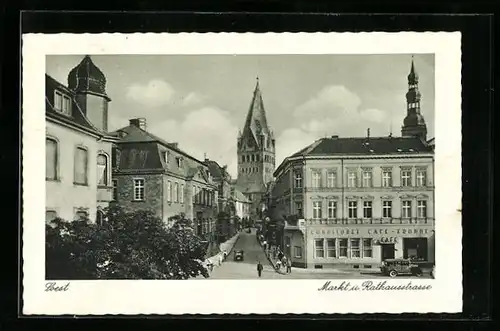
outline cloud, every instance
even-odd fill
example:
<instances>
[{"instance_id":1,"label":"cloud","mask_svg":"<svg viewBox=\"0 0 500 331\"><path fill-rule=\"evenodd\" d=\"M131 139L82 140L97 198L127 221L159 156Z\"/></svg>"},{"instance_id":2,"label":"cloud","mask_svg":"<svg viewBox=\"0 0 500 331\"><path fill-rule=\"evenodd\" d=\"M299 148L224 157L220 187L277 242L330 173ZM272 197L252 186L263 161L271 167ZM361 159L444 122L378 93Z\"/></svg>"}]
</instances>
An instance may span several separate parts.
<instances>
[{"instance_id":1,"label":"cloud","mask_svg":"<svg viewBox=\"0 0 500 331\"><path fill-rule=\"evenodd\" d=\"M338 85L332 85L324 88L296 108L293 113L295 124L281 133L277 140L277 160L278 164L286 157L309 145L319 138L335 135L347 137L364 136L368 127L372 136L388 134L390 124L388 115L384 111L373 108L362 108L362 101L358 95L344 86Z\"/></svg>"},{"instance_id":2,"label":"cloud","mask_svg":"<svg viewBox=\"0 0 500 331\"><path fill-rule=\"evenodd\" d=\"M130 85L127 89L127 98L142 105L150 107L157 107L162 106L166 104L171 101L174 96L175 91L171 85L166 81L157 79L153 79L145 84L136 84Z\"/></svg>"},{"instance_id":3,"label":"cloud","mask_svg":"<svg viewBox=\"0 0 500 331\"><path fill-rule=\"evenodd\" d=\"M190 112L180 121L173 120L163 121L152 125L148 125L148 130L170 142L178 142L180 148L189 154L201 160L204 158L205 153L208 158L216 161L221 165L228 165L228 170L235 179L236 177L236 145L238 129L229 118L229 113L216 107L206 107Z\"/></svg>"},{"instance_id":4,"label":"cloud","mask_svg":"<svg viewBox=\"0 0 500 331\"><path fill-rule=\"evenodd\" d=\"M205 98L202 96L194 92L191 92L181 99L181 104L184 106L192 106L201 104L204 100Z\"/></svg>"}]
</instances>

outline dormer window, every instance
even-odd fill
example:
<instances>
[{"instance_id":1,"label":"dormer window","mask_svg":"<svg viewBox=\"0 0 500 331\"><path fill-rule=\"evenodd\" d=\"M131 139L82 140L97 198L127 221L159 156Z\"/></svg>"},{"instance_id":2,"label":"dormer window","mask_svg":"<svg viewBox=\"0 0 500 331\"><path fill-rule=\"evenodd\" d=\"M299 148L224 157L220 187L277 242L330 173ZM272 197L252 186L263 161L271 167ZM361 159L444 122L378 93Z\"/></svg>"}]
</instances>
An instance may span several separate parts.
<instances>
[{"instance_id":1,"label":"dormer window","mask_svg":"<svg viewBox=\"0 0 500 331\"><path fill-rule=\"evenodd\" d=\"M177 160L177 165L180 169L183 165L183 162L181 161L183 161L181 157L178 157Z\"/></svg>"},{"instance_id":2,"label":"dormer window","mask_svg":"<svg viewBox=\"0 0 500 331\"><path fill-rule=\"evenodd\" d=\"M168 151L164 151L163 154L163 158L165 162L165 163L169 163L169 153Z\"/></svg>"},{"instance_id":3,"label":"dormer window","mask_svg":"<svg viewBox=\"0 0 500 331\"><path fill-rule=\"evenodd\" d=\"M66 115L70 115L71 113L71 101L70 97L55 89L54 94L54 109Z\"/></svg>"}]
</instances>

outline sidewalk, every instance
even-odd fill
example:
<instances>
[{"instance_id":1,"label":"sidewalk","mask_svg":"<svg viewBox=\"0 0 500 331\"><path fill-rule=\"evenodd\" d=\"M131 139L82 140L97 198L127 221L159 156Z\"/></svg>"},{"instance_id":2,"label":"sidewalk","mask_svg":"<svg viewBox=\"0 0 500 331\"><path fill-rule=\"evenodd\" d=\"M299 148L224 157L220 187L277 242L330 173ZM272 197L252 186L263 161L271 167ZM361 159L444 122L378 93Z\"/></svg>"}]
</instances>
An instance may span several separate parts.
<instances>
[{"instance_id":1,"label":"sidewalk","mask_svg":"<svg viewBox=\"0 0 500 331\"><path fill-rule=\"evenodd\" d=\"M219 247L219 253L216 254L206 259L209 260L213 265L213 269L214 269L222 265L223 259L223 252L226 251L227 255L228 256L229 256L239 238L239 232L231 238L225 242L220 244ZM191 279L206 279L202 276L199 276ZM206 268L206 261L204 261L204 264ZM210 270L209 273L211 273Z\"/></svg>"}]
</instances>

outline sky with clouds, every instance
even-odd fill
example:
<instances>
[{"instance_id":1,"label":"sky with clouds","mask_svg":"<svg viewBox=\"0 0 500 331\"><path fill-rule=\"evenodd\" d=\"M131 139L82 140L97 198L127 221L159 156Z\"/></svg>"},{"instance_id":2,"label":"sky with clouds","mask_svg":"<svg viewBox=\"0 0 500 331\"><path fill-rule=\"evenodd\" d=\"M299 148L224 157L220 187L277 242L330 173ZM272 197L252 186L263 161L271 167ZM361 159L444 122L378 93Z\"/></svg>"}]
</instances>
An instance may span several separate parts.
<instances>
[{"instance_id":1,"label":"sky with clouds","mask_svg":"<svg viewBox=\"0 0 500 331\"><path fill-rule=\"evenodd\" d=\"M130 118L143 117L147 119L147 130L169 141L179 143L179 148L202 160L205 154L222 165L227 164L231 174L235 177L237 168L236 143L238 133L243 127L258 75L269 125L276 136L277 166L286 157L322 137L336 135L343 137L365 136L368 127L372 136L387 136L392 128L393 135L399 136L403 119L406 114L407 77L411 63L411 54L396 55L95 55L91 58L107 77L106 91L112 100L109 105L109 130L115 130L127 125ZM434 54L414 55L415 66L420 78L419 88L422 94L421 109L427 123L428 137L434 137ZM66 86L68 72L80 62L83 56L54 55L46 57L46 72Z\"/></svg>"}]
</instances>

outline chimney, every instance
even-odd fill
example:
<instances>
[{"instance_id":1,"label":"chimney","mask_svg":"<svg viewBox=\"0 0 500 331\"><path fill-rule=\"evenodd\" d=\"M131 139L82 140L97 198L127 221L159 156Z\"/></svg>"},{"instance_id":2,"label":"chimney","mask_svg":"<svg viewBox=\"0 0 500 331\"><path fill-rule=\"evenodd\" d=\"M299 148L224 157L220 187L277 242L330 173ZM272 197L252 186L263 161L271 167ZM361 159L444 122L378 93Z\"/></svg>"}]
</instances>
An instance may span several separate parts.
<instances>
[{"instance_id":1,"label":"chimney","mask_svg":"<svg viewBox=\"0 0 500 331\"><path fill-rule=\"evenodd\" d=\"M367 131L367 138L370 138L370 128L368 128Z\"/></svg>"},{"instance_id":2,"label":"chimney","mask_svg":"<svg viewBox=\"0 0 500 331\"><path fill-rule=\"evenodd\" d=\"M204 153L204 158L205 162L208 162L209 160L209 158L207 158L207 153Z\"/></svg>"},{"instance_id":3,"label":"chimney","mask_svg":"<svg viewBox=\"0 0 500 331\"><path fill-rule=\"evenodd\" d=\"M178 143L176 142L172 142L174 143L170 143L170 146L174 148L178 148Z\"/></svg>"},{"instance_id":4,"label":"chimney","mask_svg":"<svg viewBox=\"0 0 500 331\"><path fill-rule=\"evenodd\" d=\"M144 118L134 118L129 120L129 124L138 128L145 131L146 129L146 119Z\"/></svg>"},{"instance_id":5,"label":"chimney","mask_svg":"<svg viewBox=\"0 0 500 331\"><path fill-rule=\"evenodd\" d=\"M333 135L332 134L331 139L337 139L340 137L337 135Z\"/></svg>"}]
</instances>

